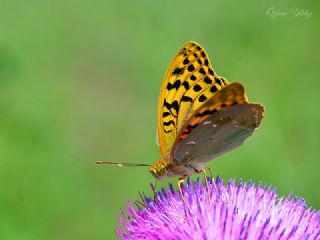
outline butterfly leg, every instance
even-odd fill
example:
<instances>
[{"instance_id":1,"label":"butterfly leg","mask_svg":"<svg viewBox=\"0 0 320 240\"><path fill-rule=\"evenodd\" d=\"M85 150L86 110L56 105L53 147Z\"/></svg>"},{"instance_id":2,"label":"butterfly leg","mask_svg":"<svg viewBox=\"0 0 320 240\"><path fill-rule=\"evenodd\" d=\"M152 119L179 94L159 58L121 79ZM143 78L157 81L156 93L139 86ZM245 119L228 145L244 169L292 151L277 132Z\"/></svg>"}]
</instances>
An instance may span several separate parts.
<instances>
[{"instance_id":1,"label":"butterfly leg","mask_svg":"<svg viewBox=\"0 0 320 240\"><path fill-rule=\"evenodd\" d=\"M208 196L209 203L211 204L211 202L209 190L208 181L206 171L207 170L203 169L201 170L200 170L197 172L198 174L203 173L205 182L205 184ZM210 172L211 174L211 171Z\"/></svg>"},{"instance_id":2,"label":"butterfly leg","mask_svg":"<svg viewBox=\"0 0 320 240\"><path fill-rule=\"evenodd\" d=\"M212 174L212 172L210 168L208 166L207 168L210 174L210 178L213 179Z\"/></svg>"},{"instance_id":3,"label":"butterfly leg","mask_svg":"<svg viewBox=\"0 0 320 240\"><path fill-rule=\"evenodd\" d=\"M206 171L205 169L201 170L203 171L205 182L207 192L208 196L209 203L211 204L210 194L209 189L207 176Z\"/></svg>"},{"instance_id":4,"label":"butterfly leg","mask_svg":"<svg viewBox=\"0 0 320 240\"><path fill-rule=\"evenodd\" d=\"M216 193L217 191L218 193L217 188L215 183L215 179L213 178L211 169L208 167L207 168L210 174L210 179L211 177L213 185Z\"/></svg>"},{"instance_id":5,"label":"butterfly leg","mask_svg":"<svg viewBox=\"0 0 320 240\"><path fill-rule=\"evenodd\" d=\"M184 181L186 177L184 176L179 178L178 179L178 184L179 190L183 203L184 205L185 203L185 202L181 187L181 185Z\"/></svg>"},{"instance_id":6,"label":"butterfly leg","mask_svg":"<svg viewBox=\"0 0 320 240\"><path fill-rule=\"evenodd\" d=\"M187 176L183 176L179 178L178 179L178 184L179 190L183 204L184 210L184 221L186 221L187 217L186 209L185 205L185 201L182 191L181 185L184 181L186 177Z\"/></svg>"},{"instance_id":7,"label":"butterfly leg","mask_svg":"<svg viewBox=\"0 0 320 240\"><path fill-rule=\"evenodd\" d=\"M216 185L215 180L212 176L212 173L210 168L209 167L207 168L210 173L210 178L211 176L213 186L216 193L218 193L218 190ZM226 201L227 205L229 201L227 199ZM238 210L237 208L237 212L238 214ZM211 207L211 204L210 205Z\"/></svg>"},{"instance_id":8,"label":"butterfly leg","mask_svg":"<svg viewBox=\"0 0 320 240\"><path fill-rule=\"evenodd\" d=\"M158 180L156 179L154 187L155 188L151 190L153 190L154 197L154 201L156 201L156 195L157 191L155 190L157 190L157 186Z\"/></svg>"}]
</instances>

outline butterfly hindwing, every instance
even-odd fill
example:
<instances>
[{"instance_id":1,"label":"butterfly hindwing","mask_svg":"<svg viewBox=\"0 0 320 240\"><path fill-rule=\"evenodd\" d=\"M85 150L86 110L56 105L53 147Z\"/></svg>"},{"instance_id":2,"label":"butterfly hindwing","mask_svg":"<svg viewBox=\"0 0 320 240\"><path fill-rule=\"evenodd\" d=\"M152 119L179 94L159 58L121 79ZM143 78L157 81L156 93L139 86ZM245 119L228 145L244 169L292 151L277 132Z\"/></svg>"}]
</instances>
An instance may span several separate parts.
<instances>
[{"instance_id":1,"label":"butterfly hindwing","mask_svg":"<svg viewBox=\"0 0 320 240\"><path fill-rule=\"evenodd\" d=\"M217 75L212 68L207 55L203 48L198 44L194 42L187 42L178 52L168 69L161 87L158 108L158 135L159 143L162 153L164 156L169 153L176 139L179 132L191 115L219 90L225 87L229 82L225 79L217 76Z\"/></svg>"},{"instance_id":2,"label":"butterfly hindwing","mask_svg":"<svg viewBox=\"0 0 320 240\"><path fill-rule=\"evenodd\" d=\"M206 162L215 158L241 145L253 132L259 125L262 119L264 110L262 106L257 104L248 103L245 95L243 86L238 83L231 83L226 87L219 91L209 100L195 112L182 129L175 143L171 153L171 157L176 164L185 163L189 161Z\"/></svg>"},{"instance_id":3,"label":"butterfly hindwing","mask_svg":"<svg viewBox=\"0 0 320 240\"><path fill-rule=\"evenodd\" d=\"M262 118L263 108L261 105L248 103L249 104L241 104L227 107L209 116L205 121L200 124L186 137L178 143L175 147L173 154L174 161L178 164L186 163L190 161L205 162L212 160L223 154L232 150L240 146L254 131L259 125Z\"/></svg>"}]
</instances>

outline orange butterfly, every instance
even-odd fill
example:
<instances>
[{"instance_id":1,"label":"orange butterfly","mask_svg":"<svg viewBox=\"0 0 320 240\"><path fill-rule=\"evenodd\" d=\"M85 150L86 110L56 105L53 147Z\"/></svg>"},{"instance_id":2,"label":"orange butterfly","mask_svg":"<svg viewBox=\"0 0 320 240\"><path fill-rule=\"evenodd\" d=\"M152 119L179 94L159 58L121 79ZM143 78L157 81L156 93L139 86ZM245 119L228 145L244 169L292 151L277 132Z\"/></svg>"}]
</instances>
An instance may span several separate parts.
<instances>
[{"instance_id":1,"label":"orange butterfly","mask_svg":"<svg viewBox=\"0 0 320 240\"><path fill-rule=\"evenodd\" d=\"M260 124L263 117L264 109L262 105L248 102L243 85L239 83L230 83L224 78L217 75L214 71L205 50L198 43L189 41L178 52L168 69L161 86L158 108L158 138L162 156L149 170L157 180L175 177L179 178L178 186L182 197L180 185L186 177L202 172L205 174L205 163L216 158L221 155L240 146L254 131ZM138 164L103 162L96 163L116 164L120 166L151 166L147 164Z\"/></svg>"}]
</instances>

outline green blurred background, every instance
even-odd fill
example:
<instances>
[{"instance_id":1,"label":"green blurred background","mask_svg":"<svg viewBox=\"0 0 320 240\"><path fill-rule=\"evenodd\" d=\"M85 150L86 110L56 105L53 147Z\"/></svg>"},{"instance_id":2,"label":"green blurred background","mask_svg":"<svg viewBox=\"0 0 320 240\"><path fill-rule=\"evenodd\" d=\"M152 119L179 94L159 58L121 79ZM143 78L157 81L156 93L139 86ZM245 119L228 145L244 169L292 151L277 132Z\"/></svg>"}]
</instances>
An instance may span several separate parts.
<instances>
[{"instance_id":1,"label":"green blurred background","mask_svg":"<svg viewBox=\"0 0 320 240\"><path fill-rule=\"evenodd\" d=\"M319 88L319 3L315 1L221 1L167 1L18 1L0 0L0 220L0 239L115 239L113 230L117 222L117 215L129 199L138 198L138 190L151 195L149 184L155 181L145 168L122 168L94 165L97 160L152 163L161 156L156 142L157 100L162 79L171 60L183 43L189 40L197 41L205 47L218 74L232 81L237 80L245 84L249 99L264 104L266 108L265 118L259 131L240 148L208 164L215 175L219 174L224 180L234 176L278 185L278 192L285 195L292 191L296 195L305 197L309 206L320 209L319 138L320 133ZM167 186L168 182L176 183L175 179L163 182L161 186Z\"/></svg>"}]
</instances>

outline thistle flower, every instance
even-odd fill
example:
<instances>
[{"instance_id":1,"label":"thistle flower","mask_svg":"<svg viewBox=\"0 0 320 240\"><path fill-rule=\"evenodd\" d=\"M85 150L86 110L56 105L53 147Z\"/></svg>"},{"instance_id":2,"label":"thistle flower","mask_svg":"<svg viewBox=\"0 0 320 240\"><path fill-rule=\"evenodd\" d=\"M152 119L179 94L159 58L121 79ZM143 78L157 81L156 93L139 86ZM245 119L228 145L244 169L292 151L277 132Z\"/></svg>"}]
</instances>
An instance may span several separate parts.
<instances>
[{"instance_id":1,"label":"thistle flower","mask_svg":"<svg viewBox=\"0 0 320 240\"><path fill-rule=\"evenodd\" d=\"M291 198L291 194L285 198L277 196L276 189L260 184L256 186L252 181L246 182L240 181L237 186L234 179L230 179L227 185L223 185L223 180L217 178L214 185L209 179L208 189L199 179L192 183L188 180L186 185L182 187L185 201L183 202L179 192L175 191L171 183L168 190L163 189L156 196L156 200L141 194L141 201L129 202L126 208L126 215L123 211L119 219L120 225L115 230L118 239L164 239L168 240L203 239L292 239L320 239L320 212L307 207L304 199Z\"/></svg>"}]
</instances>

